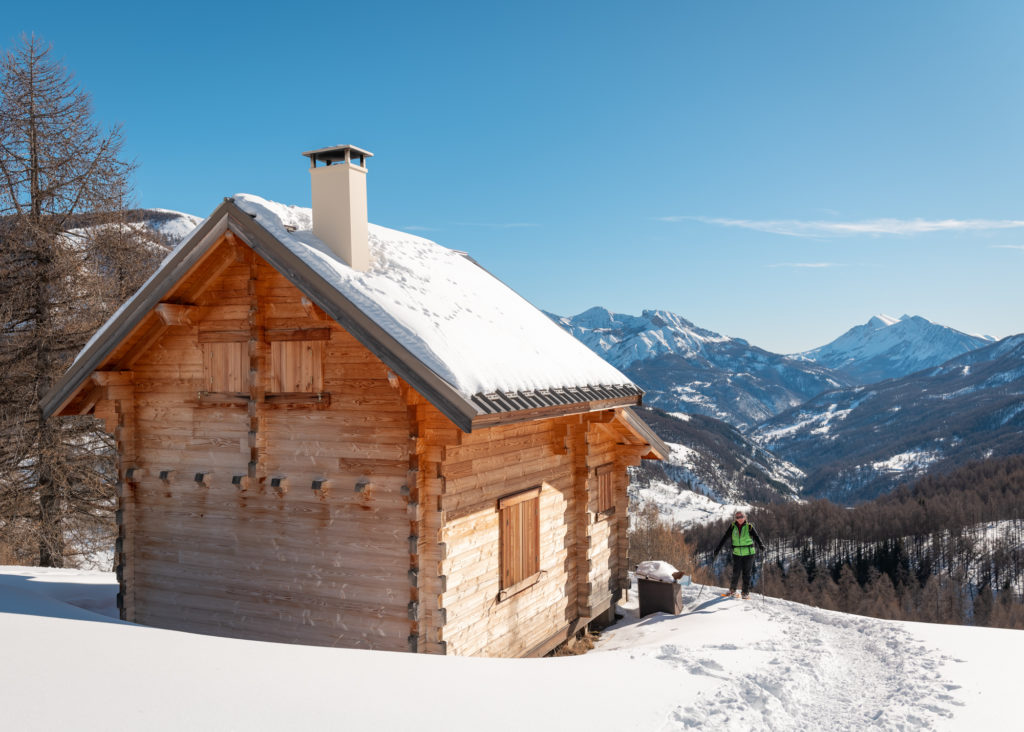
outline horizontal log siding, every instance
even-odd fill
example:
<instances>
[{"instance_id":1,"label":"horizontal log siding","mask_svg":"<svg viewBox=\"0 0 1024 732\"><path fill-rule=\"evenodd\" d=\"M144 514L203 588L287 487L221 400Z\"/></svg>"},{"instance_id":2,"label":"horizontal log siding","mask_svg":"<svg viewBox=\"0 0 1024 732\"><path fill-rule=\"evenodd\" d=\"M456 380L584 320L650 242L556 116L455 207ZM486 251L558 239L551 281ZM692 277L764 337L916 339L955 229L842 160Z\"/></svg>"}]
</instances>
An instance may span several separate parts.
<instances>
[{"instance_id":1,"label":"horizontal log siding","mask_svg":"<svg viewBox=\"0 0 1024 732\"><path fill-rule=\"evenodd\" d=\"M203 292L189 326L172 326L132 364L135 375L135 480L127 546L132 552L134 618L154 626L243 638L405 651L416 626L410 620L410 527L406 486L411 452L409 413L405 402L382 363L332 321L314 320L296 289L264 263L258 261L257 321L250 315L249 265L241 255ZM199 332L248 331L252 329L331 328L330 339L322 342L324 353L323 389L331 394L330 405L256 405L256 433L250 437L250 415L246 405L198 404L197 393L205 388ZM271 384L266 373L259 375L262 390ZM312 490L313 480L324 481L320 491ZM258 463L251 472L249 462L254 454Z\"/></svg>"},{"instance_id":2,"label":"horizontal log siding","mask_svg":"<svg viewBox=\"0 0 1024 732\"><path fill-rule=\"evenodd\" d=\"M441 502L446 521L441 536L447 551L442 567L447 589L440 597L446 616L443 635L449 653L482 656L521 656L576 619L576 571L572 548L574 539L570 530L574 510L572 458L565 446L565 418L490 428L462 436L460 444L445 446L441 468L443 491ZM499 602L500 581L499 500L505 496L540 485L540 574L537 583Z\"/></svg>"},{"instance_id":3,"label":"horizontal log siding","mask_svg":"<svg viewBox=\"0 0 1024 732\"><path fill-rule=\"evenodd\" d=\"M618 511L611 513L600 513L599 484L596 472L599 467L609 464L615 465L620 450L614 437L602 424L591 424L586 434L587 446L586 466L587 470L588 501L586 513L586 566L581 573L581 614L592 615L599 613L612 601L613 593L618 589L619 543L625 543L625 524ZM616 473L626 471L616 468Z\"/></svg>"}]
</instances>

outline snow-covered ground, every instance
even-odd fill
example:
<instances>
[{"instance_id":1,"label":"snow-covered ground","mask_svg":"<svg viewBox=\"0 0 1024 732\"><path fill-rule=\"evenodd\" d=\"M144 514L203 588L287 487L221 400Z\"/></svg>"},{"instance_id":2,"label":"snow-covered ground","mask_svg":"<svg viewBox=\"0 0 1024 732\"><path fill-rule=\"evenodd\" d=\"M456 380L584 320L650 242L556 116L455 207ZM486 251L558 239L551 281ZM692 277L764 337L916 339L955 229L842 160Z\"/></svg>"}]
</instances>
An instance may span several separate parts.
<instances>
[{"instance_id":1,"label":"snow-covered ground","mask_svg":"<svg viewBox=\"0 0 1024 732\"><path fill-rule=\"evenodd\" d=\"M198 730L329 729L518 730L527 729L668 730L704 727L719 730L965 730L1014 727L1018 681L1013 662L1024 650L1023 632L883 621L825 611L769 598L740 601L716 597L714 588L684 587L685 611L679 617L657 614L637 619L635 601L622 604L626 617L587 655L552 659L510 660L425 656L240 641L146 628L116 621L114 607L115 581L110 573L0 567L0 705L4 730Z\"/></svg>"}]
</instances>

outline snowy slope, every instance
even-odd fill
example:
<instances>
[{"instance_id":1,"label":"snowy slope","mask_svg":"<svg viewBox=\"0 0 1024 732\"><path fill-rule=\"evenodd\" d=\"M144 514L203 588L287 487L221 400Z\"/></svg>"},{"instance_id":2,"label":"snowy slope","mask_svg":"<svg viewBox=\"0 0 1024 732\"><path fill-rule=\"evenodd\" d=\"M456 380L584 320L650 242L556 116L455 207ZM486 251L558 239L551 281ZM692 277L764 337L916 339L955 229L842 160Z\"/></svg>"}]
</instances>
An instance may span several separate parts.
<instances>
[{"instance_id":1,"label":"snowy slope","mask_svg":"<svg viewBox=\"0 0 1024 732\"><path fill-rule=\"evenodd\" d=\"M148 226L161 235L171 244L175 245L183 239L197 226L202 222L202 218L190 214L164 209L141 209L135 212Z\"/></svg>"},{"instance_id":2,"label":"snowy slope","mask_svg":"<svg viewBox=\"0 0 1024 732\"><path fill-rule=\"evenodd\" d=\"M747 732L751 730L965 729L1003 728L1015 712L1018 679L1004 664L1024 652L1024 632L891 622L829 612L775 599L722 600L696 585L683 589L687 607L681 616L652 615L637 620L634 602L622 606L626 616L588 655L532 660L473 659L284 645L217 638L134 626L111 619L116 582L110 574L0 567L0 695L4 728L15 730L116 730L443 729L447 732L538 729L641 730L710 729Z\"/></svg>"},{"instance_id":3,"label":"snowy slope","mask_svg":"<svg viewBox=\"0 0 1024 732\"><path fill-rule=\"evenodd\" d=\"M848 379L806 359L790 359L753 346L741 339L730 338L698 327L676 314L661 310L648 310L637 316L618 314L597 306L571 318L548 314L556 322L590 348L621 370L646 392L645 403L667 411L702 414L726 421L741 429L796 405L819 393L851 383Z\"/></svg>"},{"instance_id":4,"label":"snowy slope","mask_svg":"<svg viewBox=\"0 0 1024 732\"><path fill-rule=\"evenodd\" d=\"M200 217L185 213L166 209L131 209L124 212L124 219L128 224L146 228L157 234L167 250L176 245L183 239L202 221ZM81 214L70 219L69 233L73 235L96 225L97 217L91 214Z\"/></svg>"},{"instance_id":5,"label":"snowy slope","mask_svg":"<svg viewBox=\"0 0 1024 732\"><path fill-rule=\"evenodd\" d=\"M674 524L686 525L727 517L737 504L746 506L752 503L768 503L796 499L802 487L803 473L793 465L778 458L726 423L701 415L672 415L653 408L643 407L637 412L672 449L665 461L643 461L641 465L630 469L630 498L638 504L653 504L661 515Z\"/></svg>"},{"instance_id":6,"label":"snowy slope","mask_svg":"<svg viewBox=\"0 0 1024 732\"><path fill-rule=\"evenodd\" d=\"M992 343L992 337L970 335L917 316L904 315L898 319L883 315L871 317L867 323L854 327L827 345L795 355L792 358L803 358L842 372L850 377L858 384L867 384L891 378L899 378L923 369L936 366L967 352Z\"/></svg>"},{"instance_id":7,"label":"snowy slope","mask_svg":"<svg viewBox=\"0 0 1024 732\"><path fill-rule=\"evenodd\" d=\"M738 509L746 510L750 508L750 503L730 503L714 497L696 485L692 488L681 485L679 481L667 477L653 476L640 481L633 477L628 490L631 504L641 508L650 505L655 507L661 519L673 526L685 529L693 525L726 520ZM680 446L672 445L673 451Z\"/></svg>"}]
</instances>

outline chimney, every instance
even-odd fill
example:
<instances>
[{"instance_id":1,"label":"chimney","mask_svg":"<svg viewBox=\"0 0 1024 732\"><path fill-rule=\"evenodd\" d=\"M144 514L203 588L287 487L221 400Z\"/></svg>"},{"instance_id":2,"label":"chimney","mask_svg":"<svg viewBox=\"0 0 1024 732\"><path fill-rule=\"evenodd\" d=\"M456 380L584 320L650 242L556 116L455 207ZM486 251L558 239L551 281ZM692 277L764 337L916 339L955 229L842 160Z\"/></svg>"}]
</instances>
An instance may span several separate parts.
<instances>
[{"instance_id":1,"label":"chimney","mask_svg":"<svg viewBox=\"0 0 1024 732\"><path fill-rule=\"evenodd\" d=\"M373 154L350 145L343 145L306 152L302 155L309 157L312 189L313 233L330 248L341 261L358 271L365 271L369 265L367 202L365 160Z\"/></svg>"}]
</instances>

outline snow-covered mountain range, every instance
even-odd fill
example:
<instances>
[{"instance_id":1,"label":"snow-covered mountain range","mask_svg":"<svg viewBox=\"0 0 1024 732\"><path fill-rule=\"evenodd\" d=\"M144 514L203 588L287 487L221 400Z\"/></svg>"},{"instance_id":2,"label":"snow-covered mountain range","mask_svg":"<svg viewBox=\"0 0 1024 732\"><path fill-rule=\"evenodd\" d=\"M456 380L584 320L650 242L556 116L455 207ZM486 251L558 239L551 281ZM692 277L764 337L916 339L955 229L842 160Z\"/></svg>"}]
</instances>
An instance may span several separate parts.
<instances>
[{"instance_id":1,"label":"snow-covered mountain range","mask_svg":"<svg viewBox=\"0 0 1024 732\"><path fill-rule=\"evenodd\" d=\"M548 314L564 328L631 378L646 391L645 403L670 412L702 414L726 421L740 429L747 428L826 390L849 385L851 381L807 359L793 359L752 346L744 340L724 336L698 327L676 314L661 310L646 310L639 316L617 314L600 307L595 307L571 318Z\"/></svg>"},{"instance_id":2,"label":"snow-covered mountain range","mask_svg":"<svg viewBox=\"0 0 1024 732\"><path fill-rule=\"evenodd\" d=\"M897 379L824 393L759 425L750 435L763 446L807 471L804 494L827 497L840 502L873 497L926 471L949 468L973 460L1024 452L1024 334L1010 337L956 357L939 366Z\"/></svg>"},{"instance_id":3,"label":"snow-covered mountain range","mask_svg":"<svg viewBox=\"0 0 1024 732\"><path fill-rule=\"evenodd\" d=\"M1013 337L995 345L990 337L969 335L918 316L876 316L822 347L786 357L696 326L673 312L649 310L639 316L616 314L597 306L572 317L549 316L584 343L613 363L646 391L644 402L677 416L698 415L715 418L700 425L710 436L718 419L749 435L793 470L786 484L796 492L830 497L842 502L873 496L928 470L957 465L967 460L1024 451L1019 421L1024 418L1024 387L1017 383L1024 355L1015 351ZM714 472L708 465L736 465L749 450L730 440L731 458L723 459L724 451L690 439L689 449L686 468L665 464L663 477L646 468L650 484L704 485L726 502L761 501L760 492L769 482L731 480L729 470ZM680 481L680 476L695 465L704 465L702 477ZM660 423L656 428L672 432L674 428Z\"/></svg>"},{"instance_id":4,"label":"snow-covered mountain range","mask_svg":"<svg viewBox=\"0 0 1024 732\"><path fill-rule=\"evenodd\" d=\"M871 317L867 323L854 327L829 344L795 355L791 358L806 359L840 372L857 384L869 384L892 378L899 378L927 368L936 366L964 353L980 348L993 342L992 337L970 335L917 316L904 315L898 319L883 315Z\"/></svg>"}]
</instances>

